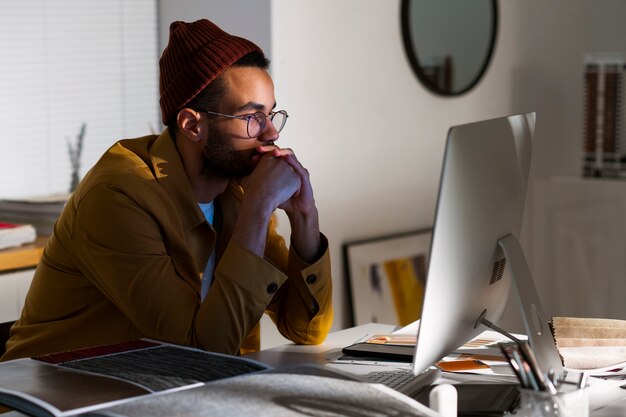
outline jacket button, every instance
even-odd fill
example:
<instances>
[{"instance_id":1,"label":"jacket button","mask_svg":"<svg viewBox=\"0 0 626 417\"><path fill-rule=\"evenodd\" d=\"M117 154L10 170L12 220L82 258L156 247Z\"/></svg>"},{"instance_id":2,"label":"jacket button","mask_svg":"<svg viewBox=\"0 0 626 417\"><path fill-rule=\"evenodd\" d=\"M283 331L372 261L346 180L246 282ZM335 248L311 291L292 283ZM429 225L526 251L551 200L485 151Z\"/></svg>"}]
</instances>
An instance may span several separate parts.
<instances>
[{"instance_id":1,"label":"jacket button","mask_svg":"<svg viewBox=\"0 0 626 417\"><path fill-rule=\"evenodd\" d=\"M306 281L308 284L312 284L316 282L317 278L318 277L314 274L311 274L306 277Z\"/></svg>"},{"instance_id":2,"label":"jacket button","mask_svg":"<svg viewBox=\"0 0 626 417\"><path fill-rule=\"evenodd\" d=\"M271 294L275 293L278 289L278 285L276 283L272 283L267 286L267 291L270 295Z\"/></svg>"}]
</instances>

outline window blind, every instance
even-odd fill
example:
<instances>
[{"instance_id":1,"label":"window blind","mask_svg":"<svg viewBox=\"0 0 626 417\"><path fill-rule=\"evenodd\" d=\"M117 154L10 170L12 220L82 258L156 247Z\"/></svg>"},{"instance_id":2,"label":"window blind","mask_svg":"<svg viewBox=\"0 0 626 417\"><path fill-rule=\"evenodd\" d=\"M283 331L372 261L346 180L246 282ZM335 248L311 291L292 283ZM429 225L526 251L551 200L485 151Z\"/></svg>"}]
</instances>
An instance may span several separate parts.
<instances>
[{"instance_id":1,"label":"window blind","mask_svg":"<svg viewBox=\"0 0 626 417\"><path fill-rule=\"evenodd\" d=\"M157 10L156 0L110 0L106 1L84 0L0 0L0 198L14 198L43 195L69 191L72 172L68 146L75 147L81 126L86 124L79 173L81 178L108 147L120 139L141 136L160 130L158 99L158 65Z\"/></svg>"}]
</instances>

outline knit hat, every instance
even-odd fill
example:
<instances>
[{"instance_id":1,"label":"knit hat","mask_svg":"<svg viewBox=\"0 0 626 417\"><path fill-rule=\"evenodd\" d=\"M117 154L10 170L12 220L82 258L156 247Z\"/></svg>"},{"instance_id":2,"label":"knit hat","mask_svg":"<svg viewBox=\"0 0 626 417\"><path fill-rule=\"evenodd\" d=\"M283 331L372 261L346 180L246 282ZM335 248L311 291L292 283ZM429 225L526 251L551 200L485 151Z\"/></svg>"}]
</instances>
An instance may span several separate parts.
<instances>
[{"instance_id":1,"label":"knit hat","mask_svg":"<svg viewBox=\"0 0 626 417\"><path fill-rule=\"evenodd\" d=\"M167 124L175 115L182 108L209 84L242 57L254 51L263 52L257 45L245 39L230 35L208 20L203 19L192 23L177 21L170 24L170 35L168 43L160 59L160 104L163 124Z\"/></svg>"}]
</instances>

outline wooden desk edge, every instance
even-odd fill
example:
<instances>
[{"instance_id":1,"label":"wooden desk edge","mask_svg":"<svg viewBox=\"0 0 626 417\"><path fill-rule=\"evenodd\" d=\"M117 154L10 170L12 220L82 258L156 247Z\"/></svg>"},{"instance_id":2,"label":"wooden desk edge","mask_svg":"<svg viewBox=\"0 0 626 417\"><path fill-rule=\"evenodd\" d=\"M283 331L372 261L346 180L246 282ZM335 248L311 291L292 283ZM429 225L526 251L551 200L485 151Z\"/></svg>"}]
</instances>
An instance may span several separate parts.
<instances>
[{"instance_id":1,"label":"wooden desk edge","mask_svg":"<svg viewBox=\"0 0 626 417\"><path fill-rule=\"evenodd\" d=\"M13 270L34 267L38 264L40 258L48 238L47 236L38 236L35 242L30 244L24 245L19 247L0 250L0 272L5 272Z\"/></svg>"}]
</instances>

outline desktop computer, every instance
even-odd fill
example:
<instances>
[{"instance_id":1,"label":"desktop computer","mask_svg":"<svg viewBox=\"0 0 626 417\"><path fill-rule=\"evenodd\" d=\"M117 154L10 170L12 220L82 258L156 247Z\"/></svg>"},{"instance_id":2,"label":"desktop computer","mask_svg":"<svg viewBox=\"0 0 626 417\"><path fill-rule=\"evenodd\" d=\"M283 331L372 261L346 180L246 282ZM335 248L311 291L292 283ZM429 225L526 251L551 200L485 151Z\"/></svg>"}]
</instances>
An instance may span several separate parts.
<instances>
[{"instance_id":1,"label":"desktop computer","mask_svg":"<svg viewBox=\"0 0 626 417\"><path fill-rule=\"evenodd\" d=\"M483 332L486 326L507 334L495 325L502 317L511 289L516 296L531 346L535 352L539 364L546 372L551 368L558 376L562 371L562 365L522 250L518 240L521 230L529 178L536 113L524 113L451 127L448 134L440 182L424 298L414 357L413 373L418 374L449 353Z\"/></svg>"},{"instance_id":2,"label":"desktop computer","mask_svg":"<svg viewBox=\"0 0 626 417\"><path fill-rule=\"evenodd\" d=\"M529 177L536 113L524 113L451 127L448 133L440 181L425 290L411 373L425 381L429 379L423 375L429 367L490 327L506 335L511 336L495 324L501 319L511 290L515 294L532 348L542 369L560 375L563 369L542 307L518 239L521 231ZM353 355L361 353L369 357L380 357L394 346L358 344L343 350Z\"/></svg>"}]
</instances>

